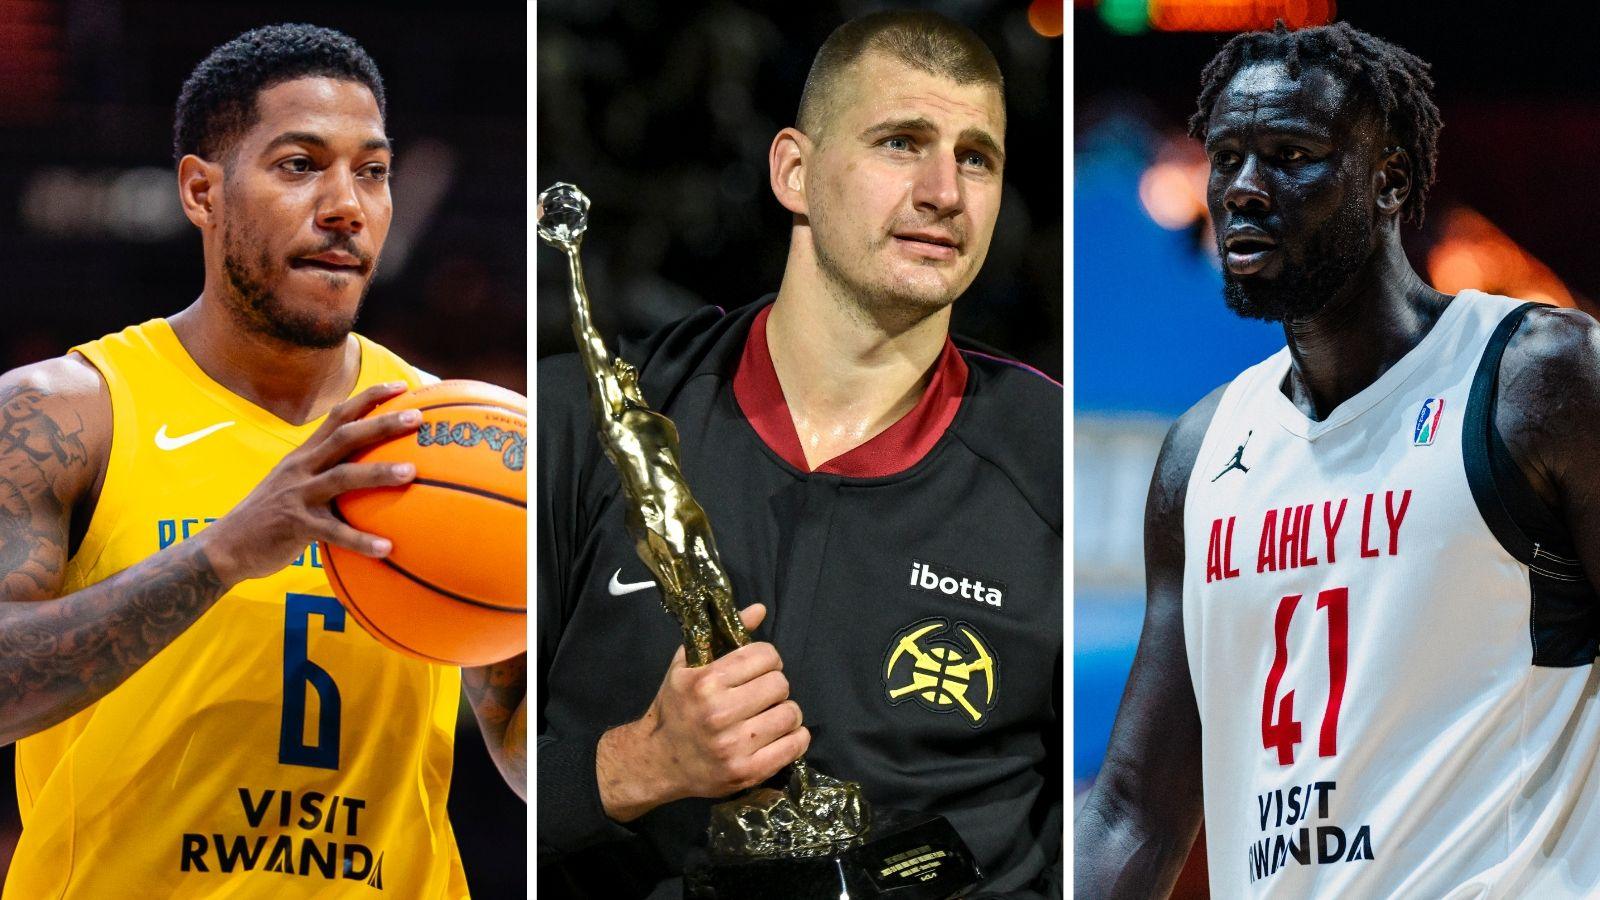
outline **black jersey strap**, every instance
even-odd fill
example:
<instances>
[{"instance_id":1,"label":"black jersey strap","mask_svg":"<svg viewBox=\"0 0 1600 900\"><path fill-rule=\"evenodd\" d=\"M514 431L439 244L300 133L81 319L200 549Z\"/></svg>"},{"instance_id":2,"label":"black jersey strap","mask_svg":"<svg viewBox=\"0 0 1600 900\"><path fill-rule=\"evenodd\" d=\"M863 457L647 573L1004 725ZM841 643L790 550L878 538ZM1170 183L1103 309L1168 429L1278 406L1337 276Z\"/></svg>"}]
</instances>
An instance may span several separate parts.
<instances>
[{"instance_id":1,"label":"black jersey strap","mask_svg":"<svg viewBox=\"0 0 1600 900\"><path fill-rule=\"evenodd\" d=\"M1530 628L1534 665L1567 667L1591 664L1600 645L1600 602L1577 558L1576 548L1564 523L1533 489L1495 424L1500 365L1507 345L1531 309L1545 305L1529 301L1507 314L1490 336L1473 380L1463 424L1463 447L1466 475L1475 503L1492 534L1513 558L1529 567L1533 592Z\"/></svg>"}]
</instances>

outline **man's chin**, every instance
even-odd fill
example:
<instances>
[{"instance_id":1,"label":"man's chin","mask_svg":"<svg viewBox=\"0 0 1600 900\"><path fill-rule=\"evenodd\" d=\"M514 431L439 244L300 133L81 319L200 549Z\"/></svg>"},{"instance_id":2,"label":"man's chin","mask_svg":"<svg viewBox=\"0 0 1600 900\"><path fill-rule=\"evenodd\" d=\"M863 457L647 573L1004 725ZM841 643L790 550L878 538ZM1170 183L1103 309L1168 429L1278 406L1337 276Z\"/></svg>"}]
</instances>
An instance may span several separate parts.
<instances>
[{"instance_id":1,"label":"man's chin","mask_svg":"<svg viewBox=\"0 0 1600 900\"><path fill-rule=\"evenodd\" d=\"M329 349L337 347L344 343L353 329L354 323L349 321L335 322L292 320L274 320L269 328L269 333L274 337L288 344L307 349Z\"/></svg>"},{"instance_id":2,"label":"man's chin","mask_svg":"<svg viewBox=\"0 0 1600 900\"><path fill-rule=\"evenodd\" d=\"M914 267L908 271L898 271L884 287L882 294L910 307L937 309L948 306L964 292L970 281L947 269L931 267Z\"/></svg>"},{"instance_id":3,"label":"man's chin","mask_svg":"<svg viewBox=\"0 0 1600 900\"><path fill-rule=\"evenodd\" d=\"M1335 293L1337 284L1343 284L1344 278L1312 278L1254 275L1236 275L1223 270L1223 293L1227 307L1242 318L1271 322L1280 322L1308 317L1323 309Z\"/></svg>"},{"instance_id":4,"label":"man's chin","mask_svg":"<svg viewBox=\"0 0 1600 900\"><path fill-rule=\"evenodd\" d=\"M276 302L258 310L253 318L258 329L273 338L296 347L308 349L327 349L339 346L346 340L354 327L359 308L335 310L321 304L311 303L298 307L290 303Z\"/></svg>"}]
</instances>

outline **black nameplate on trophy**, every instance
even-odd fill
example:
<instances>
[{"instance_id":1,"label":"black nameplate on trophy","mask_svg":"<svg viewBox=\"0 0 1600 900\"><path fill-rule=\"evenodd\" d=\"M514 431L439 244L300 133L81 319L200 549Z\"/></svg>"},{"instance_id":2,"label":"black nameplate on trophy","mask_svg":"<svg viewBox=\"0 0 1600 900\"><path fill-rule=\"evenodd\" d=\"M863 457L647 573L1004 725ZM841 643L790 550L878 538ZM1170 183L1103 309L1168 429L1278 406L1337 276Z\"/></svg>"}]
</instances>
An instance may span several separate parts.
<instances>
[{"instance_id":1,"label":"black nameplate on trophy","mask_svg":"<svg viewBox=\"0 0 1600 900\"><path fill-rule=\"evenodd\" d=\"M947 900L962 896L979 882L982 874L966 845L942 816L893 810L877 810L863 843L843 850L811 857L771 859L733 859L713 857L703 849L692 850L684 873L684 896L690 900L846 900L881 897L897 900Z\"/></svg>"}]
</instances>

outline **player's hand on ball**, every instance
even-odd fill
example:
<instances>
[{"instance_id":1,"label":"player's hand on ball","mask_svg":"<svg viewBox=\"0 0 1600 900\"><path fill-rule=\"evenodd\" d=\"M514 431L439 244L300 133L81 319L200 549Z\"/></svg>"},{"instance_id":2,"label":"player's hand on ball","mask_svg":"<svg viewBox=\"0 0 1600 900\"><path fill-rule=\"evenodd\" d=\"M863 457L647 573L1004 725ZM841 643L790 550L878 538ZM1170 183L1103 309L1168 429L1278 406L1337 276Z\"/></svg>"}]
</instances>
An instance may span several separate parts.
<instances>
[{"instance_id":1,"label":"player's hand on ball","mask_svg":"<svg viewBox=\"0 0 1600 900\"><path fill-rule=\"evenodd\" d=\"M412 464L352 463L343 461L361 448L413 431L420 425L422 415L413 409L363 419L375 406L407 390L402 382L370 387L333 408L322 424L304 444L287 455L235 508L196 536L204 541L206 556L225 584L266 576L290 564L313 541L322 540L371 557L382 557L392 549L389 541L379 536L363 533L336 519L328 505L335 496L356 489L405 485L416 476Z\"/></svg>"},{"instance_id":2,"label":"player's hand on ball","mask_svg":"<svg viewBox=\"0 0 1600 900\"><path fill-rule=\"evenodd\" d=\"M687 797L720 798L760 783L806 752L811 739L798 704L789 699L789 687L778 652L769 642L752 642L700 668L687 667L682 646L674 656L651 707L641 720L611 731L602 740L597 762L603 802L612 818L627 821L660 804ZM756 603L740 612L746 629L754 629L765 616L765 606ZM607 771L609 762L616 762L615 771Z\"/></svg>"}]
</instances>

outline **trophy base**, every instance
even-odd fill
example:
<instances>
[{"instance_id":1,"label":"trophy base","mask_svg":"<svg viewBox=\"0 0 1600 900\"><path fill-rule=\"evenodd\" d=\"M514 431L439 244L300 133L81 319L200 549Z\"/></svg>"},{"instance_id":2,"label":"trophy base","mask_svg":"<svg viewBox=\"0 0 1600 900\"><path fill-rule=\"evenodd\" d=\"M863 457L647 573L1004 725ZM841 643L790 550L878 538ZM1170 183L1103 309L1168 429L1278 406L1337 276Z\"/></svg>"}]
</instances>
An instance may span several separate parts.
<instances>
[{"instance_id":1,"label":"trophy base","mask_svg":"<svg viewBox=\"0 0 1600 900\"><path fill-rule=\"evenodd\" d=\"M861 844L829 853L803 858L732 859L716 857L699 848L691 851L684 873L685 900L813 900L854 900L858 898L891 897L895 900L945 900L961 896L977 884L982 875L968 848L943 816L892 810L876 810L870 827Z\"/></svg>"}]
</instances>

